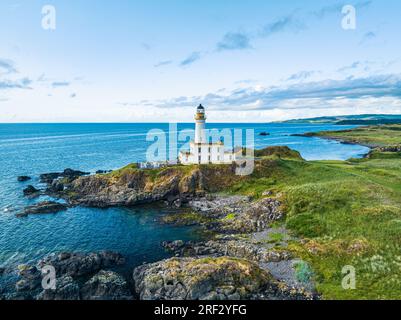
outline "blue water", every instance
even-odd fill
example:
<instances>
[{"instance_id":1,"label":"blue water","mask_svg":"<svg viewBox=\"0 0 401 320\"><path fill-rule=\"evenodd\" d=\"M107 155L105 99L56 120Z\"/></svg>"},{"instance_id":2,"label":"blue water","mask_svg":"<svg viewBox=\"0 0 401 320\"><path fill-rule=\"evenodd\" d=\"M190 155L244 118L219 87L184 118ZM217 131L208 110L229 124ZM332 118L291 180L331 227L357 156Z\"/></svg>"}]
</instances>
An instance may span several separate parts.
<instances>
[{"instance_id":1,"label":"blue water","mask_svg":"<svg viewBox=\"0 0 401 320\"><path fill-rule=\"evenodd\" d=\"M160 246L160 241L180 239L186 240L197 239L199 235L194 228L161 225L157 220L167 209L151 207L133 208L113 208L109 209L73 208L55 215L42 215L19 219L14 214L27 205L44 200L44 198L30 200L22 197L22 189L28 184L39 185L38 174L59 171L70 168L93 172L100 169L116 169L132 162L145 160L146 151L151 142L146 142L146 135L149 129L156 128L167 130L169 125L161 124L0 124L0 266L5 266L34 261L49 253L65 250L86 252L104 250L115 250L127 256L130 266L158 260L167 255ZM360 156L368 151L366 147L340 144L336 142L313 138L291 137L290 134L322 130L348 129L353 126L274 124L209 124L213 128L255 128L255 148L277 145L286 145L301 152L302 156L307 160L330 159L344 159ZM16 179L18 175L28 175L35 178L27 183L19 183ZM272 134L266 137L258 136L261 131L267 131ZM183 124L179 128L192 128L193 124Z\"/></svg>"}]
</instances>

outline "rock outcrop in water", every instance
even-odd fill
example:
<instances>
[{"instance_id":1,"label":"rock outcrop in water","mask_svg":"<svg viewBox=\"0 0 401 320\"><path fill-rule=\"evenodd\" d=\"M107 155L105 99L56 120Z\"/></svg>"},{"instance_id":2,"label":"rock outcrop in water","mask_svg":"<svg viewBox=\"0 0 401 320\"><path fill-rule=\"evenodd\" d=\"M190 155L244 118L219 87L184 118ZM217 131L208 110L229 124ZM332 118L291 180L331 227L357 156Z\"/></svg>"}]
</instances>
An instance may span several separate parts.
<instances>
[{"instance_id":1,"label":"rock outcrop in water","mask_svg":"<svg viewBox=\"0 0 401 320\"><path fill-rule=\"evenodd\" d=\"M81 295L83 300L132 300L133 296L129 289L127 281L120 275L115 272L111 271L106 271L102 270L85 283L81 289Z\"/></svg>"},{"instance_id":2,"label":"rock outcrop in water","mask_svg":"<svg viewBox=\"0 0 401 320\"><path fill-rule=\"evenodd\" d=\"M24 196L27 196L32 197L36 195L39 195L40 191L41 190L36 189L34 186L30 185L26 187L23 191Z\"/></svg>"},{"instance_id":3,"label":"rock outcrop in water","mask_svg":"<svg viewBox=\"0 0 401 320\"><path fill-rule=\"evenodd\" d=\"M19 217L27 217L28 215L47 214L57 213L58 212L67 210L68 206L65 204L60 203L51 201L45 201L34 205L26 207L23 212L17 214L16 216Z\"/></svg>"},{"instance_id":4,"label":"rock outcrop in water","mask_svg":"<svg viewBox=\"0 0 401 320\"><path fill-rule=\"evenodd\" d=\"M109 268L113 266L123 265L125 261L124 257L120 254L107 251L97 253L84 254L76 253L67 253L53 254L46 257L38 262L38 266L41 268L45 266L53 266L55 269L57 274L67 275L74 278L91 275L99 271L104 268Z\"/></svg>"},{"instance_id":5,"label":"rock outcrop in water","mask_svg":"<svg viewBox=\"0 0 401 320\"><path fill-rule=\"evenodd\" d=\"M20 182L25 182L31 180L32 178L28 176L18 176L17 181Z\"/></svg>"},{"instance_id":6,"label":"rock outcrop in water","mask_svg":"<svg viewBox=\"0 0 401 320\"><path fill-rule=\"evenodd\" d=\"M62 301L71 300L79 300L81 299L80 295L80 291L78 283L70 276L63 275L57 279L56 284L56 289L48 289L44 290L36 296L36 300L64 300Z\"/></svg>"},{"instance_id":7,"label":"rock outcrop in water","mask_svg":"<svg viewBox=\"0 0 401 320\"><path fill-rule=\"evenodd\" d=\"M124 257L118 253L105 251L98 253L92 253L86 254L65 252L57 254L52 254L42 259L35 265L19 265L17 271L19 279L15 284L15 291L6 293L3 298L13 300L78 300L82 299L87 300L120 300L133 299L133 296L126 280L120 275L107 269L114 268L123 265L125 261ZM54 267L56 274L56 285L55 289L42 289L42 268L51 266Z\"/></svg>"},{"instance_id":8,"label":"rock outcrop in water","mask_svg":"<svg viewBox=\"0 0 401 320\"><path fill-rule=\"evenodd\" d=\"M49 173L41 174L40 177L40 181L43 183L51 184L54 180L61 178L65 178L66 180L64 181L69 182L70 182L81 176L89 175L91 173L83 172L78 170L68 169L70 168L66 169L62 172Z\"/></svg>"}]
</instances>

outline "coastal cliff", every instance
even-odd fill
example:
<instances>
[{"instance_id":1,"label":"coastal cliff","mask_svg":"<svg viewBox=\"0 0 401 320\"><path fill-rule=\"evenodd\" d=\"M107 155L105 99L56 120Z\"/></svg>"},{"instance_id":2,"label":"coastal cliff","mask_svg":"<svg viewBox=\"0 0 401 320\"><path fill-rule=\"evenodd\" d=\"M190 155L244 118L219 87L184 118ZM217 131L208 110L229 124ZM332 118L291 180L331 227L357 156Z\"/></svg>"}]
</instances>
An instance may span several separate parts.
<instances>
[{"instance_id":1,"label":"coastal cliff","mask_svg":"<svg viewBox=\"0 0 401 320\"><path fill-rule=\"evenodd\" d=\"M164 170L141 170L133 167L129 167L104 175L98 175L83 177L77 179L71 183L63 186L63 193L72 204L96 207L119 206L131 206L164 200L172 202L178 199L184 200L203 195L207 192L215 192L223 190L226 186L241 179L235 175L235 167L230 165L213 165L212 167L206 166L189 166L191 167L178 166L162 169Z\"/></svg>"},{"instance_id":2,"label":"coastal cliff","mask_svg":"<svg viewBox=\"0 0 401 320\"><path fill-rule=\"evenodd\" d=\"M69 207L77 205L102 207L117 206L130 206L161 201L170 207L183 209L165 215L160 224L197 225L212 235L207 241L195 242L174 241L163 243L163 247L176 257L137 267L128 281L135 280L130 289L133 297L147 299L162 299L192 297L193 285L197 285L196 270L205 277L200 284L209 289L196 293L199 298L212 297L226 299L234 297L247 298L315 299L320 297L328 299L373 298L399 298L399 289L393 289L400 281L397 259L401 245L399 240L401 209L401 169L400 141L397 127L390 129L384 126L383 131L360 128L350 131L351 139L363 139L369 144L381 139L381 147L375 148L365 159L350 159L346 161L305 161L296 153L287 148L266 149L258 152L253 174L245 177L236 176L232 165L176 166L154 170L140 170L133 165L112 172L87 176L70 172L69 176L59 176L48 182L48 189L44 193L65 199ZM352 265L358 270L358 286L354 291L341 288L343 266ZM238 279L236 275L243 265L243 261L256 277ZM91 283L106 281L119 282L115 275L100 274ZM216 273L224 278L235 277L234 289L225 291L226 284ZM170 270L184 278L184 285L171 279ZM260 283L254 287L247 287L248 282ZM102 289L93 288L94 295ZM384 268L374 268L378 264ZM207 270L215 270L211 275Z\"/></svg>"},{"instance_id":3,"label":"coastal cliff","mask_svg":"<svg viewBox=\"0 0 401 320\"><path fill-rule=\"evenodd\" d=\"M250 176L240 176L235 173L236 165L207 165L175 166L159 169L138 169L134 164L106 174L100 174L85 176L80 174L70 177L58 176L45 180L48 184L48 193L57 195L67 200L70 204L97 207L124 206L131 206L162 201L167 201L171 203L177 200L186 202L191 199L213 193L225 191L234 185L248 181L254 177L264 174L267 170L272 169L276 166L279 159L290 159L303 160L298 152L292 150L287 147L270 147L255 152L258 157L265 157L265 161L257 159L254 174Z\"/></svg>"}]
</instances>

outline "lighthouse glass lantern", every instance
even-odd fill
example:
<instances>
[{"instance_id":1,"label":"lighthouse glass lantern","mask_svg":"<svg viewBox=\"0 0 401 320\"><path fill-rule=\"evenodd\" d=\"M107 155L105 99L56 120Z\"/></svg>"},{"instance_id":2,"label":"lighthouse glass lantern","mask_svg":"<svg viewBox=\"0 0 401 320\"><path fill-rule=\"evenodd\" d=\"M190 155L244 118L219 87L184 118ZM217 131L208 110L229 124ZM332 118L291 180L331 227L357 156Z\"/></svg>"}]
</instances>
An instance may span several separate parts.
<instances>
[{"instance_id":1,"label":"lighthouse glass lantern","mask_svg":"<svg viewBox=\"0 0 401 320\"><path fill-rule=\"evenodd\" d=\"M201 105L198 106L195 116L195 143L199 144L203 144L207 143L206 139L205 124L206 117L205 116L205 108Z\"/></svg>"}]
</instances>

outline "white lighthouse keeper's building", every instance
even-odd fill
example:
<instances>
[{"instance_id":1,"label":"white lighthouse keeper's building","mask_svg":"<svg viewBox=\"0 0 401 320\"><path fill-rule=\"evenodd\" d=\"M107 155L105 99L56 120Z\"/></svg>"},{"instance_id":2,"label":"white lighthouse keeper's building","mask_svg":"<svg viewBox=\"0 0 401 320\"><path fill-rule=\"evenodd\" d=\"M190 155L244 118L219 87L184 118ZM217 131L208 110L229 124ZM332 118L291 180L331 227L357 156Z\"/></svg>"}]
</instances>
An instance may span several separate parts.
<instances>
[{"instance_id":1,"label":"white lighthouse keeper's building","mask_svg":"<svg viewBox=\"0 0 401 320\"><path fill-rule=\"evenodd\" d=\"M243 150L239 149L236 153L232 150L227 151L223 142L221 141L214 143L208 140L207 137L205 125L206 121L205 109L201 104L197 109L195 116L195 140L190 142L190 150L186 152L182 150L179 154L179 162L184 165L197 164L228 164L236 161L236 156Z\"/></svg>"}]
</instances>

